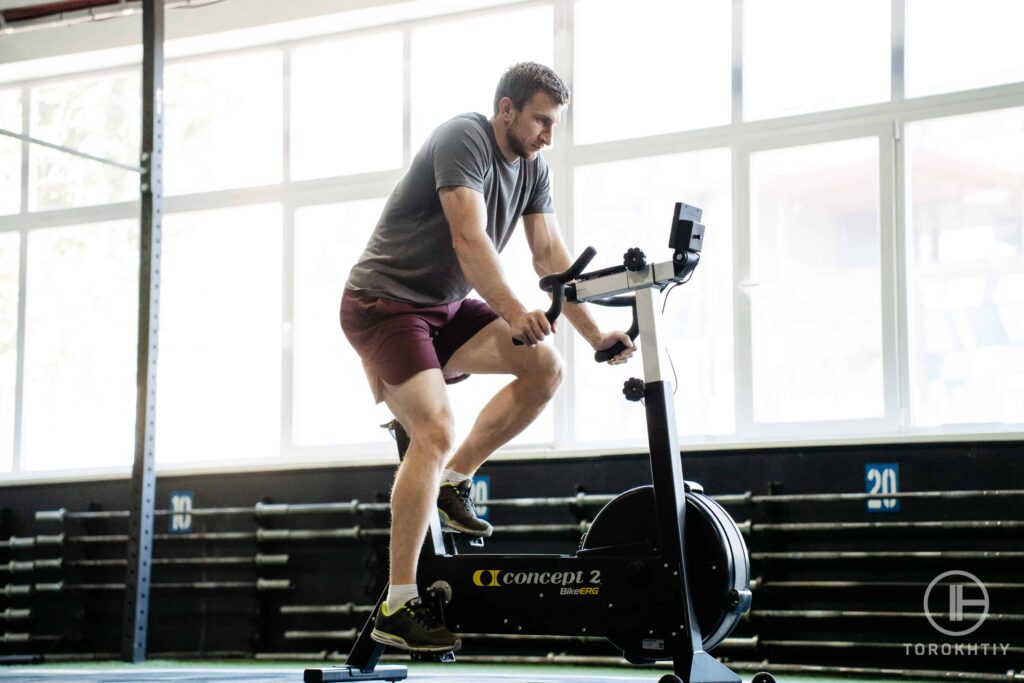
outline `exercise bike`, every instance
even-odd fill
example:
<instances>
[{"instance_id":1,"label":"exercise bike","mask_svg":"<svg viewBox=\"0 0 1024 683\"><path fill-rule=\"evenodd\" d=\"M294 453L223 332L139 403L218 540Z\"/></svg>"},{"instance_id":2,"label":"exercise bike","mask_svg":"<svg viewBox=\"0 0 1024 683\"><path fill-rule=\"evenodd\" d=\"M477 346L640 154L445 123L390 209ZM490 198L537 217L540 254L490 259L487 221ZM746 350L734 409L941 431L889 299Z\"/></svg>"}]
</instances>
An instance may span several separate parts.
<instances>
[{"instance_id":1,"label":"exercise bike","mask_svg":"<svg viewBox=\"0 0 1024 683\"><path fill-rule=\"evenodd\" d=\"M677 202L673 214L669 244L673 251L672 261L649 264L638 247L625 252L623 265L583 273L597 252L590 246L567 271L542 277L539 285L553 297L546 317L554 323L565 304L586 303L632 307L631 340L640 335L645 380L629 379L623 390L627 400L645 402L653 485L637 487L616 497L599 511L574 555L458 554L453 533L443 533L438 515L433 515L417 575L422 594L453 632L511 634L598 636L606 638L632 663L645 664L672 659L674 673L661 676L660 683L740 683L741 677L707 653L730 634L751 603L749 557L742 535L730 515L695 483L684 480L677 438L671 382L663 379L657 303L666 287L688 281L699 261L704 231L701 209ZM305 670L304 682L402 680L408 676L406 666L377 664L385 648L370 638L376 613L387 596L385 590L342 667ZM402 459L410 439L397 422L391 423ZM625 348L621 342L594 355L598 363L611 359ZM437 655L413 654L413 660L454 661L454 652ZM775 683L772 675L763 672L756 675L753 683Z\"/></svg>"}]
</instances>

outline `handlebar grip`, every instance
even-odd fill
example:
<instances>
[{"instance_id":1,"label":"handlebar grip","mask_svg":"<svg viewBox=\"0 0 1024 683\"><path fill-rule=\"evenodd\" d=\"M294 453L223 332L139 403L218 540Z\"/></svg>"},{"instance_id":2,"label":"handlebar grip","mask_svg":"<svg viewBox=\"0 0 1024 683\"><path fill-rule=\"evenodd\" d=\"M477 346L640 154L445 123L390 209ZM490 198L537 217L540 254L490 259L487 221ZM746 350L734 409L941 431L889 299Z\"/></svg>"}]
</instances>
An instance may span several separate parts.
<instances>
[{"instance_id":1,"label":"handlebar grip","mask_svg":"<svg viewBox=\"0 0 1024 683\"><path fill-rule=\"evenodd\" d=\"M606 362L623 351L626 347L624 343L619 341L614 345L608 349L595 352L595 360L598 362Z\"/></svg>"},{"instance_id":2,"label":"handlebar grip","mask_svg":"<svg viewBox=\"0 0 1024 683\"><path fill-rule=\"evenodd\" d=\"M627 348L623 342L619 341L610 348L595 352L594 358L596 362L602 363L607 361L614 357ZM631 339L635 340L635 335L630 335Z\"/></svg>"},{"instance_id":3,"label":"handlebar grip","mask_svg":"<svg viewBox=\"0 0 1024 683\"><path fill-rule=\"evenodd\" d=\"M610 348L595 352L595 361L601 363L609 360L623 351L626 347L624 343L619 341ZM631 301L633 318L632 324L626 333L634 343L639 333L639 329L635 299Z\"/></svg>"}]
</instances>

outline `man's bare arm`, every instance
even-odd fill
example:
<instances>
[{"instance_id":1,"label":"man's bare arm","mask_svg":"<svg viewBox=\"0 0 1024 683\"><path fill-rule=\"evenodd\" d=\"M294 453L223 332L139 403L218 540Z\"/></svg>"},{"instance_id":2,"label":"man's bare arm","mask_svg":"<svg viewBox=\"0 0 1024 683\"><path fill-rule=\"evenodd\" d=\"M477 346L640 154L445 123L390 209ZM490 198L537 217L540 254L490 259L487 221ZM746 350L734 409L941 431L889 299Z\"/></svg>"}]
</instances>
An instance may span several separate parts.
<instances>
[{"instance_id":1,"label":"man's bare arm","mask_svg":"<svg viewBox=\"0 0 1024 683\"><path fill-rule=\"evenodd\" d=\"M468 282L484 299L511 327L513 335L533 346L553 331L542 311L528 311L513 293L506 280L497 251L486 234L486 208L483 197L479 192L465 187L443 187L439 192L442 207L452 232L452 244Z\"/></svg>"}]
</instances>

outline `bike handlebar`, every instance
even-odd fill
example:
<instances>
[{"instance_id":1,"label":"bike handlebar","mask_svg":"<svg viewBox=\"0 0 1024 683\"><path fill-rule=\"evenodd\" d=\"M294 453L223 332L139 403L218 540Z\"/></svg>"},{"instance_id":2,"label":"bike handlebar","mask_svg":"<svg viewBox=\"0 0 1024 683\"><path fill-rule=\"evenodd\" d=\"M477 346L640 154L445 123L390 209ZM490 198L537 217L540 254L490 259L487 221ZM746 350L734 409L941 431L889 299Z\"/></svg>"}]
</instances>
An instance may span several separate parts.
<instances>
[{"instance_id":1,"label":"bike handlebar","mask_svg":"<svg viewBox=\"0 0 1024 683\"><path fill-rule=\"evenodd\" d=\"M548 321L552 323L561 315L564 304L565 292L565 285L579 277L597 253L593 247L588 246L584 251L566 271L547 275L541 278L540 285L541 290L552 293L552 302L545 314ZM513 338L513 344L521 345L525 343L517 338Z\"/></svg>"}]
</instances>

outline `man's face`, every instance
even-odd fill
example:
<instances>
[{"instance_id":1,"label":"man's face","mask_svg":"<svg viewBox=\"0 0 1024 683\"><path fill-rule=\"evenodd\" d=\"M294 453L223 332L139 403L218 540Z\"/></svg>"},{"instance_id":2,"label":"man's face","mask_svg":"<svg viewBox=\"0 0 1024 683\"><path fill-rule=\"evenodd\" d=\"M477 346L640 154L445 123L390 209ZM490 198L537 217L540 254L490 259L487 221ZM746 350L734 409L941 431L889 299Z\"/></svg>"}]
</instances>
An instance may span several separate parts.
<instances>
[{"instance_id":1,"label":"man's face","mask_svg":"<svg viewBox=\"0 0 1024 683\"><path fill-rule=\"evenodd\" d=\"M534 159L540 150L551 144L554 128L560 123L563 109L551 95L543 91L539 91L519 110L511 105L511 119L507 127L509 146L515 154L528 160Z\"/></svg>"}]
</instances>

